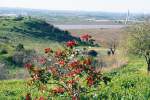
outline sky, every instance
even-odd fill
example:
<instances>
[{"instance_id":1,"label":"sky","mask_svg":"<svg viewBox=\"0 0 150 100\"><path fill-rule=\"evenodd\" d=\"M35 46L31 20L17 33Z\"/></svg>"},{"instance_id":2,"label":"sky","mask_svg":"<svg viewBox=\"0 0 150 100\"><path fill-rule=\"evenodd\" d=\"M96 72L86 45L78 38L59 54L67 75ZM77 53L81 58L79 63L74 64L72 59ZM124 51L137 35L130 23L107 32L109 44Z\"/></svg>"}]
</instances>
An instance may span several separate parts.
<instances>
[{"instance_id":1,"label":"sky","mask_svg":"<svg viewBox=\"0 0 150 100\"><path fill-rule=\"evenodd\" d=\"M150 13L150 0L0 0L0 7L15 7L39 9L57 10L69 10L86 11L99 11L116 12L127 12L128 10L128 8L131 12L140 13Z\"/></svg>"}]
</instances>

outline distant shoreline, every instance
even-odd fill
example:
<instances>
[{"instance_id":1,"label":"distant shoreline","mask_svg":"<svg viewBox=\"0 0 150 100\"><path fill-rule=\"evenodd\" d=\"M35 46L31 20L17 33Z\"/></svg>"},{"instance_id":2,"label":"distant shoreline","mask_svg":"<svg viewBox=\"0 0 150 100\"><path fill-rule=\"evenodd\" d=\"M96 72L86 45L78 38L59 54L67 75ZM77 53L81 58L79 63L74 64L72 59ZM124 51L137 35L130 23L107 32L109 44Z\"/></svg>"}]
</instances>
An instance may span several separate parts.
<instances>
[{"instance_id":1,"label":"distant shoreline","mask_svg":"<svg viewBox=\"0 0 150 100\"><path fill-rule=\"evenodd\" d=\"M128 25L54 25L54 26L59 28L62 29L66 30L75 29L114 29L126 27Z\"/></svg>"}]
</instances>

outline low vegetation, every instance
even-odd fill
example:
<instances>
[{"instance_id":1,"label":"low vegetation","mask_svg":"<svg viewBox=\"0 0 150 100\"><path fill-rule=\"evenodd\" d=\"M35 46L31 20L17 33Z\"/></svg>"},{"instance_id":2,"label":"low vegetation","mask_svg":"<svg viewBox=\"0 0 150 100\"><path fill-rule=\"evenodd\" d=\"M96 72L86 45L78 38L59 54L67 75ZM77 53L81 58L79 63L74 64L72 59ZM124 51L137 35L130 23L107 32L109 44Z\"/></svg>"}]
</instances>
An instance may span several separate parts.
<instances>
[{"instance_id":1,"label":"low vegetation","mask_svg":"<svg viewBox=\"0 0 150 100\"><path fill-rule=\"evenodd\" d=\"M118 36L118 33L109 34L103 35L105 39L101 41L97 38L95 39L101 43L101 47L92 47L86 45L88 44L95 45L94 40L92 37L92 33L90 34L82 35L80 39L77 35L77 37L72 36L69 32L58 29L42 20L29 17L18 16L16 17L0 18L0 80L0 99L7 100L17 100L15 99L24 100L31 100L31 98L38 99L42 100L48 98L56 100L64 100L68 99L77 100L81 99L82 100L146 100L150 99L150 89L147 87L150 87L150 76L148 72L150 71L150 33L149 23L138 24L131 26L126 30L124 29L120 29L125 31L126 35ZM77 43L83 46L76 47ZM64 43L67 41L66 47ZM11 80L3 80L5 79L13 79ZM51 83L58 83L56 84L48 84ZM100 30L104 32L103 28ZM25 64L26 68L23 67ZM27 81L23 80L26 79Z\"/></svg>"},{"instance_id":2,"label":"low vegetation","mask_svg":"<svg viewBox=\"0 0 150 100\"><path fill-rule=\"evenodd\" d=\"M147 62L147 69L149 73L150 69L150 27L149 29L150 25L149 23L141 23L143 24L133 26L131 30L131 28L128 30L129 34L129 36L127 40L128 41L127 44L128 49L129 53L132 53L136 55L143 56L145 59L146 64Z\"/></svg>"},{"instance_id":3,"label":"low vegetation","mask_svg":"<svg viewBox=\"0 0 150 100\"><path fill-rule=\"evenodd\" d=\"M103 99L110 100L108 99L118 100L122 99L129 100L148 100L150 97L150 89L147 87L150 87L149 82L150 84L150 79L149 81L150 76L148 74L147 76L146 65L144 59L145 58L131 57L130 58L130 62L125 66L121 68L110 71L112 72L107 73L103 74L112 78L110 83L106 85L102 83L100 87L100 91L94 92L92 94L86 95L86 98L84 96L82 97L86 99L81 99L83 100L87 100L91 98L98 100L101 98L103 100ZM7 99L21 99L21 97L25 97L27 92L29 92L29 91L26 86L26 82L22 80L10 80L6 81L1 81L0 84L2 88L0 90L0 98ZM59 95L56 97L56 100L64 100L66 99L63 95ZM41 94L40 92L33 92L32 96L41 96ZM91 95L94 93L96 95ZM42 96L47 96L45 95L47 94L43 95Z\"/></svg>"},{"instance_id":4,"label":"low vegetation","mask_svg":"<svg viewBox=\"0 0 150 100\"><path fill-rule=\"evenodd\" d=\"M37 54L41 54L43 50L43 48L46 48L47 46L53 48L53 49L62 48L63 41L64 42L70 40L75 40L79 42L80 44L80 39L72 36L70 34L68 31L61 30L57 28L43 20L29 17L18 16L16 17L1 17L0 20L0 65L1 63L8 67L5 69L10 69L10 71L9 75L14 77L11 73L17 69L22 67L25 62L30 59ZM21 68L21 72L19 70L18 73L25 73L23 72ZM16 74L15 76L18 77Z\"/></svg>"}]
</instances>

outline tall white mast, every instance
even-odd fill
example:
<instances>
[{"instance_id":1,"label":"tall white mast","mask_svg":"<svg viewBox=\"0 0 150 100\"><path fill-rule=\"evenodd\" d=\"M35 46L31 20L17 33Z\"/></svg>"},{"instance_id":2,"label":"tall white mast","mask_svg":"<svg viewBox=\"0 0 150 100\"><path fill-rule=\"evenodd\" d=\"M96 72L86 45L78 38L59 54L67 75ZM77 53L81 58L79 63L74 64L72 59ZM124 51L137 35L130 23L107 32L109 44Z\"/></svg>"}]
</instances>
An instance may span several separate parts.
<instances>
[{"instance_id":1,"label":"tall white mast","mask_svg":"<svg viewBox=\"0 0 150 100\"><path fill-rule=\"evenodd\" d=\"M125 26L127 24L129 20L129 16L130 14L129 10L128 10L125 22Z\"/></svg>"}]
</instances>

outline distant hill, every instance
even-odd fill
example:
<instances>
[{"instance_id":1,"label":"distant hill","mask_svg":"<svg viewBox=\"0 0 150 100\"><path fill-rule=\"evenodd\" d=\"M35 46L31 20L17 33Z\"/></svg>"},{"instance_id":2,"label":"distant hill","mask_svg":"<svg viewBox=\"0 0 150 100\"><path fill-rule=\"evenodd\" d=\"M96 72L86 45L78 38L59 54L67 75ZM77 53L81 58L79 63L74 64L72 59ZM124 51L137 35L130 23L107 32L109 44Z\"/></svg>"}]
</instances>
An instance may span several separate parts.
<instances>
[{"instance_id":1,"label":"distant hill","mask_svg":"<svg viewBox=\"0 0 150 100\"><path fill-rule=\"evenodd\" d=\"M59 48L62 48L63 43L70 40L75 40L80 43L81 43L79 38L72 36L68 31L62 30L50 24L43 20L35 18L19 16L15 17L8 17L4 16L6 17L0 17L0 64L2 63L6 65L9 69L10 68L13 66L23 66L14 62L17 61L22 58L21 63L21 65L24 58L23 57L29 56L25 53L30 52L32 53L32 51L38 54L44 53L44 49L49 47L55 50ZM21 47L25 48L26 51L22 51L22 52L17 51L18 46L20 46L21 44ZM14 56L15 58L17 54L17 60L13 60ZM20 56L21 58L19 58ZM21 55L22 54L24 55Z\"/></svg>"},{"instance_id":2,"label":"distant hill","mask_svg":"<svg viewBox=\"0 0 150 100\"><path fill-rule=\"evenodd\" d=\"M6 16L4 19L4 17L0 19L0 34L5 33L10 33L10 35L9 34L8 37L13 34L17 34L18 32L18 35L31 36L29 37L40 38L47 39L60 42L67 41L73 39L78 39L70 35L71 34L67 31L61 30L60 29L53 26L54 25L49 24L43 20L27 17L22 17L22 18L18 16L19 17L10 17L6 18Z\"/></svg>"}]
</instances>

